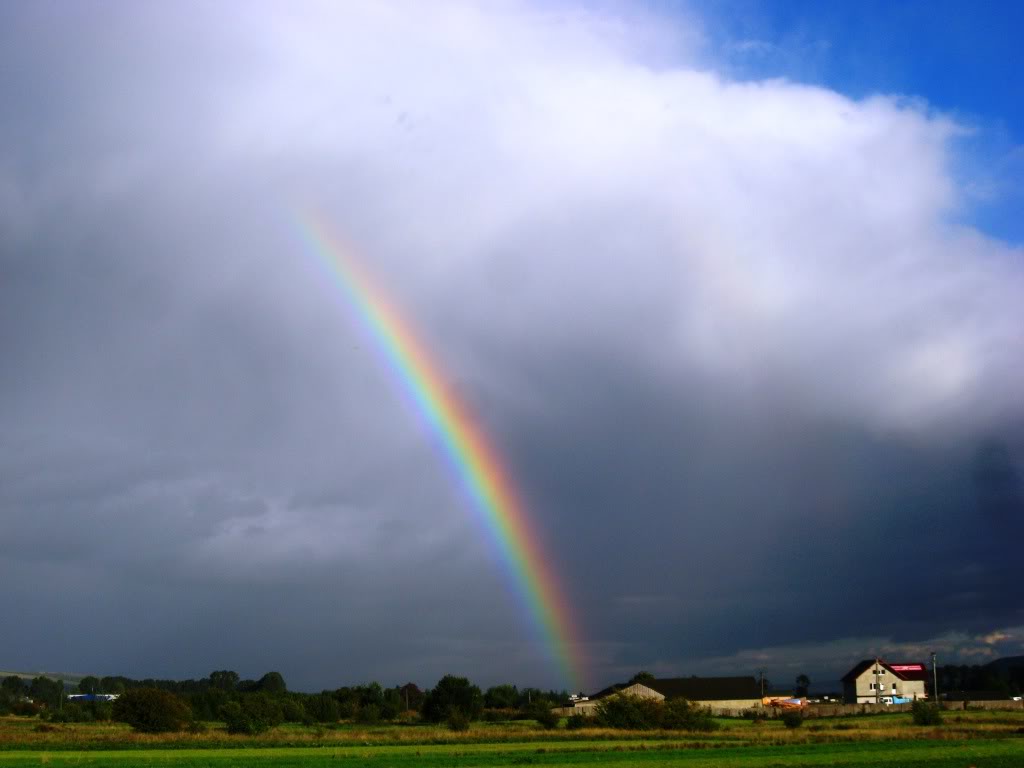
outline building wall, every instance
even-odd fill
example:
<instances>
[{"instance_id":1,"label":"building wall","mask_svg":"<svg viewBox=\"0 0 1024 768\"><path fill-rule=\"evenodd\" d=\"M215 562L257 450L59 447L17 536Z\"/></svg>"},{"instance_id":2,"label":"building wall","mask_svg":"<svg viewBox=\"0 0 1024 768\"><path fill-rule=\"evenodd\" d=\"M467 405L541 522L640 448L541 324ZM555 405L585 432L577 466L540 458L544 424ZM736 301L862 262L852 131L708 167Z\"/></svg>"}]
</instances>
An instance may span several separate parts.
<instances>
[{"instance_id":1,"label":"building wall","mask_svg":"<svg viewBox=\"0 0 1024 768\"><path fill-rule=\"evenodd\" d=\"M702 707L709 707L717 713L718 710L742 711L761 707L762 703L760 699L743 699L741 700L697 700L692 702Z\"/></svg>"},{"instance_id":2,"label":"building wall","mask_svg":"<svg viewBox=\"0 0 1024 768\"><path fill-rule=\"evenodd\" d=\"M847 704L873 704L879 696L900 696L915 699L926 698L925 682L902 680L882 664L878 664L879 673L876 678L875 667L870 667L858 676L854 683L844 683L844 697ZM875 690L876 680L880 690Z\"/></svg>"}]
</instances>

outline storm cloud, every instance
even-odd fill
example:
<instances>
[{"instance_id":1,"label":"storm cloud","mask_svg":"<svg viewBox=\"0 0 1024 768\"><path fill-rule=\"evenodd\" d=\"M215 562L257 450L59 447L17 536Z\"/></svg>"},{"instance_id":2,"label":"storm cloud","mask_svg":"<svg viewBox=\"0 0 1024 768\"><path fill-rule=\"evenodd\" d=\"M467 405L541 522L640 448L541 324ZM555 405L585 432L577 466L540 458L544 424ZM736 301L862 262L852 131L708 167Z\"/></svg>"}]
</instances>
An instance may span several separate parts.
<instances>
[{"instance_id":1,"label":"storm cloud","mask_svg":"<svg viewBox=\"0 0 1024 768\"><path fill-rule=\"evenodd\" d=\"M972 169L958 149L971 128L913 98L881 94L858 100L800 82L731 80L701 40L700 20L576 6L308 2L299 6L208 4L7 5L0 13L0 361L0 612L18 626L0 645L3 666L137 676L197 677L227 666L251 677L278 668L292 686L318 688L371 679L427 685L451 671L482 683L561 684L504 577L495 546L476 522L430 436L297 229L300 212L316 208L385 286L506 459L578 613L591 685L633 671L750 673L766 660L839 677L851 658L943 640L950 653L1022 652L1024 611L1011 569L1022 534L1024 260L1021 248L971 227L966 189Z\"/></svg>"}]
</instances>

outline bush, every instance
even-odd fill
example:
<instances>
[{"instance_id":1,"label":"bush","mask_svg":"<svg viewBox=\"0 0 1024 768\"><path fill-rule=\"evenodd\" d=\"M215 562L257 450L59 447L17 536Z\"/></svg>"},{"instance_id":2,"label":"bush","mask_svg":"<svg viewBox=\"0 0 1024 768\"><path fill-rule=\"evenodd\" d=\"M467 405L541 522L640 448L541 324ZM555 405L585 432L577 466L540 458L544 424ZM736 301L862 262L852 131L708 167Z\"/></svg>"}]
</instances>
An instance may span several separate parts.
<instances>
[{"instance_id":1,"label":"bush","mask_svg":"<svg viewBox=\"0 0 1024 768\"><path fill-rule=\"evenodd\" d=\"M578 730L592 725L592 718L582 714L573 714L567 718L566 727L569 730Z\"/></svg>"},{"instance_id":2,"label":"bush","mask_svg":"<svg viewBox=\"0 0 1024 768\"><path fill-rule=\"evenodd\" d=\"M32 717L42 713L42 706L34 702L19 700L11 704L9 708L10 713L17 716Z\"/></svg>"},{"instance_id":3,"label":"bush","mask_svg":"<svg viewBox=\"0 0 1024 768\"><path fill-rule=\"evenodd\" d=\"M520 715L520 711L515 708L485 708L482 714L482 719L486 722L506 722L515 720Z\"/></svg>"},{"instance_id":4,"label":"bush","mask_svg":"<svg viewBox=\"0 0 1024 768\"><path fill-rule=\"evenodd\" d=\"M781 714L781 719L786 728L796 728L803 725L803 713L799 710L787 710Z\"/></svg>"},{"instance_id":5,"label":"bush","mask_svg":"<svg viewBox=\"0 0 1024 768\"><path fill-rule=\"evenodd\" d=\"M448 727L451 731L460 732L468 731L470 727L470 720L469 716L456 707L450 710L446 723Z\"/></svg>"},{"instance_id":6,"label":"bush","mask_svg":"<svg viewBox=\"0 0 1024 768\"><path fill-rule=\"evenodd\" d=\"M113 719L129 724L134 730L147 733L156 733L180 731L193 719L190 708L181 698L170 692L152 688L137 688L126 691L113 704Z\"/></svg>"},{"instance_id":7,"label":"bush","mask_svg":"<svg viewBox=\"0 0 1024 768\"><path fill-rule=\"evenodd\" d=\"M359 708L357 716L357 721L362 724L376 724L380 722L381 718L381 707L375 704L367 704Z\"/></svg>"},{"instance_id":8,"label":"bush","mask_svg":"<svg viewBox=\"0 0 1024 768\"><path fill-rule=\"evenodd\" d=\"M325 692L318 695L310 697L305 703L305 709L309 716L317 722L326 723L334 723L338 721L340 717L340 711L338 701L329 693Z\"/></svg>"},{"instance_id":9,"label":"bush","mask_svg":"<svg viewBox=\"0 0 1024 768\"><path fill-rule=\"evenodd\" d=\"M915 725L925 726L938 725L942 724L942 717L940 708L938 704L918 700L913 702L912 707L912 720Z\"/></svg>"},{"instance_id":10,"label":"bush","mask_svg":"<svg viewBox=\"0 0 1024 768\"><path fill-rule=\"evenodd\" d=\"M549 706L541 706L534 709L531 714L536 721L546 730L550 730L555 729L560 721L560 716L555 713Z\"/></svg>"},{"instance_id":11,"label":"bush","mask_svg":"<svg viewBox=\"0 0 1024 768\"><path fill-rule=\"evenodd\" d=\"M280 702L284 722L299 723L307 721L312 722L312 718L309 718L301 701L293 698L287 698Z\"/></svg>"},{"instance_id":12,"label":"bush","mask_svg":"<svg viewBox=\"0 0 1024 768\"><path fill-rule=\"evenodd\" d=\"M685 699L678 698L665 702L662 707L661 727L667 729L709 732L715 730L719 727L719 723L714 719L710 709L696 705Z\"/></svg>"},{"instance_id":13,"label":"bush","mask_svg":"<svg viewBox=\"0 0 1024 768\"><path fill-rule=\"evenodd\" d=\"M220 715L225 722L229 733L253 735L260 734L283 722L283 714L280 704L265 694L258 693L243 696L241 700L229 702L221 708Z\"/></svg>"},{"instance_id":14,"label":"bush","mask_svg":"<svg viewBox=\"0 0 1024 768\"><path fill-rule=\"evenodd\" d=\"M605 698L598 703L595 717L599 725L606 727L633 730L649 730L661 727L663 705L657 701L630 695L619 694Z\"/></svg>"}]
</instances>

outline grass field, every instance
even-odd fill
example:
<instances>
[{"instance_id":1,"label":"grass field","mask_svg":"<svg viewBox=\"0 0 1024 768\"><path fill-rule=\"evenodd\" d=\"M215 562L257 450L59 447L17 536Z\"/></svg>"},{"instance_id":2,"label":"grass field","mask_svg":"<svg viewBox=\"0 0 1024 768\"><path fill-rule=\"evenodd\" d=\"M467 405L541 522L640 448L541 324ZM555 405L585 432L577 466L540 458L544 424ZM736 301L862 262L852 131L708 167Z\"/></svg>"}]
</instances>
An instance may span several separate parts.
<instances>
[{"instance_id":1,"label":"grass field","mask_svg":"<svg viewBox=\"0 0 1024 768\"><path fill-rule=\"evenodd\" d=\"M334 728L285 726L257 737L231 737L213 723L206 733L157 736L136 734L119 724L79 724L50 729L34 719L0 718L0 768L29 765L119 767L142 765L311 767L320 766L416 766L458 768L476 766L649 766L676 765L724 768L842 766L969 768L1024 768L1024 713L971 712L947 718L945 725L932 728L915 728L903 714L812 720L799 729L787 730L777 722L723 721L723 729L710 734L674 732L632 733L611 730L543 731L531 723L477 724L467 733L454 733L435 726L381 726L371 728L345 725Z\"/></svg>"}]
</instances>

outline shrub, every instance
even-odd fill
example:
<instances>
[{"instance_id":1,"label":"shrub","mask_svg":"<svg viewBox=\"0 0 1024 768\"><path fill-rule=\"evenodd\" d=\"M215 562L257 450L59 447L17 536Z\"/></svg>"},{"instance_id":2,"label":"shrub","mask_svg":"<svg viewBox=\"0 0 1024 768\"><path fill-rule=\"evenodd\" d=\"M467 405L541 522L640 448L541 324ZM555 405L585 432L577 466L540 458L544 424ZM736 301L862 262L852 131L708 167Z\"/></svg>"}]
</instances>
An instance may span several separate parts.
<instances>
[{"instance_id":1,"label":"shrub","mask_svg":"<svg viewBox=\"0 0 1024 768\"><path fill-rule=\"evenodd\" d=\"M787 710L781 714L781 719L786 728L796 728L802 726L804 718L803 713L799 710Z\"/></svg>"},{"instance_id":2,"label":"shrub","mask_svg":"<svg viewBox=\"0 0 1024 768\"><path fill-rule=\"evenodd\" d=\"M453 708L449 712L447 719L447 726L451 731L460 732L468 731L470 727L470 717L457 708Z\"/></svg>"},{"instance_id":3,"label":"shrub","mask_svg":"<svg viewBox=\"0 0 1024 768\"><path fill-rule=\"evenodd\" d=\"M619 694L605 698L598 703L595 717L599 725L607 727L631 730L647 730L659 728L661 725L663 706L660 702L635 696Z\"/></svg>"},{"instance_id":4,"label":"shrub","mask_svg":"<svg viewBox=\"0 0 1024 768\"><path fill-rule=\"evenodd\" d=\"M375 704L367 704L359 708L357 716L357 722L364 724L375 724L381 721L381 707Z\"/></svg>"},{"instance_id":5,"label":"shrub","mask_svg":"<svg viewBox=\"0 0 1024 768\"><path fill-rule=\"evenodd\" d=\"M17 716L32 717L42 713L42 706L34 702L19 700L11 704L9 708L10 713Z\"/></svg>"},{"instance_id":6,"label":"shrub","mask_svg":"<svg viewBox=\"0 0 1024 768\"><path fill-rule=\"evenodd\" d=\"M260 734L283 722L283 714L280 704L265 694L258 693L243 696L241 701L230 701L221 708L220 715L225 722L229 733L253 735Z\"/></svg>"},{"instance_id":7,"label":"shrub","mask_svg":"<svg viewBox=\"0 0 1024 768\"><path fill-rule=\"evenodd\" d=\"M318 695L310 697L305 703L305 709L309 716L317 722L326 723L333 723L338 721L340 717L340 711L338 701L329 693L325 692Z\"/></svg>"},{"instance_id":8,"label":"shrub","mask_svg":"<svg viewBox=\"0 0 1024 768\"><path fill-rule=\"evenodd\" d=\"M280 702L284 722L300 723L308 720L313 721L308 717L303 702L294 698L287 698Z\"/></svg>"},{"instance_id":9,"label":"shrub","mask_svg":"<svg viewBox=\"0 0 1024 768\"><path fill-rule=\"evenodd\" d=\"M942 724L942 718L941 711L938 704L917 700L912 703L912 717L914 725L926 726Z\"/></svg>"},{"instance_id":10,"label":"shrub","mask_svg":"<svg viewBox=\"0 0 1024 768\"><path fill-rule=\"evenodd\" d=\"M577 713L568 717L566 723L566 728L569 730L577 730L587 727L592 724L592 718L582 714Z\"/></svg>"},{"instance_id":11,"label":"shrub","mask_svg":"<svg viewBox=\"0 0 1024 768\"><path fill-rule=\"evenodd\" d=\"M710 709L696 705L686 699L678 698L666 702L662 705L661 722L661 727L668 729L709 732L717 729L720 725L714 719Z\"/></svg>"},{"instance_id":12,"label":"shrub","mask_svg":"<svg viewBox=\"0 0 1024 768\"><path fill-rule=\"evenodd\" d=\"M515 720L520 713L518 709L514 708L487 708L483 710L482 719L487 722L505 722Z\"/></svg>"},{"instance_id":13,"label":"shrub","mask_svg":"<svg viewBox=\"0 0 1024 768\"><path fill-rule=\"evenodd\" d=\"M555 729L558 725L560 718L550 707L542 705L534 709L531 713L533 717L544 729L549 730Z\"/></svg>"},{"instance_id":14,"label":"shrub","mask_svg":"<svg viewBox=\"0 0 1024 768\"><path fill-rule=\"evenodd\" d=\"M126 691L113 703L113 719L129 724L134 730L149 733L157 733L183 730L192 717L191 709L182 699L170 692L152 688L137 688Z\"/></svg>"}]
</instances>

